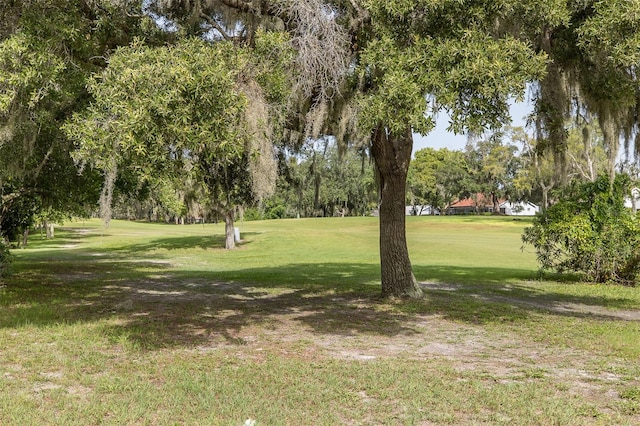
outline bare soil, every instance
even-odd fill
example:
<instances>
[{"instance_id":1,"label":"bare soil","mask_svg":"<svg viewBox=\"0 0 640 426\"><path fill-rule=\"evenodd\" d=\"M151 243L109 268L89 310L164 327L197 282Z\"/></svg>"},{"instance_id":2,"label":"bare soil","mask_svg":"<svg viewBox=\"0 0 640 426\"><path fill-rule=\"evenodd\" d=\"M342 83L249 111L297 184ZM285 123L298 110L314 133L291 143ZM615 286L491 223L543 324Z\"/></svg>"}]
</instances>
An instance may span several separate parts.
<instances>
[{"instance_id":1,"label":"bare soil","mask_svg":"<svg viewBox=\"0 0 640 426\"><path fill-rule=\"evenodd\" d=\"M270 289L254 287L240 283L214 282L202 279L177 280L169 274L143 280L105 285L103 294L88 304L102 315L119 315L125 326L150 332L136 336L145 345L177 347L190 351L211 351L230 346L243 346L242 355L259 360L264 352L274 350L282 355L307 359L337 359L367 361L402 358L444 364L462 373L471 371L485 375L500 384L543 378L560 385L606 412L611 409L612 401L620 399L616 389L622 383L640 386L640 378L622 377L626 361L622 360L602 365L595 353L534 340L519 332L516 327L488 327L484 324L453 320L437 313L421 314L406 314L394 303L368 295L344 294L331 291L317 293L296 289ZM613 310L598 306L569 303L542 302L476 295L480 299L529 308L537 312L575 313L599 316L625 321L640 321L640 310ZM458 292L461 286L422 283L426 291ZM640 414L632 418L640 424Z\"/></svg>"}]
</instances>

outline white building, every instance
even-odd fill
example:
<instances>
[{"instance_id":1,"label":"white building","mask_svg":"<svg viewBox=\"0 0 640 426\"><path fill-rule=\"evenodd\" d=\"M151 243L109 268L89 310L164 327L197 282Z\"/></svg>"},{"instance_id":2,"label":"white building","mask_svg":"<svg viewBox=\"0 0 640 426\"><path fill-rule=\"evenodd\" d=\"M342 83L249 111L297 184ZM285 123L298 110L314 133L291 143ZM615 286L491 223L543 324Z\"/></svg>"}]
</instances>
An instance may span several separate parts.
<instances>
[{"instance_id":1,"label":"white building","mask_svg":"<svg viewBox=\"0 0 640 426\"><path fill-rule=\"evenodd\" d=\"M527 202L519 201L521 202L503 201L499 206L500 212L506 215L521 216L533 216L540 212L540 207L531 202Z\"/></svg>"},{"instance_id":2,"label":"white building","mask_svg":"<svg viewBox=\"0 0 640 426\"><path fill-rule=\"evenodd\" d=\"M405 214L408 216L414 216L418 215L422 216L435 215L439 215L440 213L439 209L434 209L429 205L411 205L405 207Z\"/></svg>"},{"instance_id":3,"label":"white building","mask_svg":"<svg viewBox=\"0 0 640 426\"><path fill-rule=\"evenodd\" d=\"M631 191L631 196L629 197L625 197L624 201L624 205L625 207L633 210L634 212L640 209L640 191L637 187L633 187Z\"/></svg>"}]
</instances>

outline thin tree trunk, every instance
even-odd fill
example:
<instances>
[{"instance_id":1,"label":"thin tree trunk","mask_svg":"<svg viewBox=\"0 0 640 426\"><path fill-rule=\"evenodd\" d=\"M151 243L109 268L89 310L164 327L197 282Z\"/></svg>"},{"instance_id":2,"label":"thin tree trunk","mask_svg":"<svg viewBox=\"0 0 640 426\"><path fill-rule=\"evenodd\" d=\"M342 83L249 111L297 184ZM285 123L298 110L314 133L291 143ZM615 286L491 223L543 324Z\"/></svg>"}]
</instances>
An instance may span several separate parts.
<instances>
[{"instance_id":1,"label":"thin tree trunk","mask_svg":"<svg viewBox=\"0 0 640 426\"><path fill-rule=\"evenodd\" d=\"M54 238L54 224L49 222L45 220L44 223L45 230L47 239L51 239Z\"/></svg>"},{"instance_id":2,"label":"thin tree trunk","mask_svg":"<svg viewBox=\"0 0 640 426\"><path fill-rule=\"evenodd\" d=\"M410 127L399 134L390 134L385 127L379 126L372 134L372 151L379 179L380 191L379 221L380 225L380 249L382 292L384 297L406 297L417 298L423 295L413 274L406 241L405 218L405 199L407 175L412 151L412 133Z\"/></svg>"},{"instance_id":3,"label":"thin tree trunk","mask_svg":"<svg viewBox=\"0 0 640 426\"><path fill-rule=\"evenodd\" d=\"M548 195L549 190L547 186L542 186L541 184L542 191L542 195L543 203L542 208L545 212L547 210L549 206Z\"/></svg>"},{"instance_id":4,"label":"thin tree trunk","mask_svg":"<svg viewBox=\"0 0 640 426\"><path fill-rule=\"evenodd\" d=\"M553 188L556 184L552 181L549 185L545 185L544 181L540 180L538 183L540 187L542 194L542 210L545 211L548 209L550 203L549 200L549 193Z\"/></svg>"},{"instance_id":5,"label":"thin tree trunk","mask_svg":"<svg viewBox=\"0 0 640 426\"><path fill-rule=\"evenodd\" d=\"M236 246L235 243L234 225L233 210L229 211L230 212L225 212L224 216L225 226L225 249L235 249Z\"/></svg>"}]
</instances>

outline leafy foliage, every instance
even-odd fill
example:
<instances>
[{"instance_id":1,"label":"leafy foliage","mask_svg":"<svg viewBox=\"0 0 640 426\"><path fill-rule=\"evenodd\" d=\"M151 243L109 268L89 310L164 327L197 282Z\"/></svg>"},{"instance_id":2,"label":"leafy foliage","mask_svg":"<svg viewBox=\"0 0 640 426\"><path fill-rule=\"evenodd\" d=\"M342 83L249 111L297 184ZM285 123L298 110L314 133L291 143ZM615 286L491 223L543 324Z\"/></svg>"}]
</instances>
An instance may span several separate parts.
<instances>
[{"instance_id":1,"label":"leafy foliage","mask_svg":"<svg viewBox=\"0 0 640 426\"><path fill-rule=\"evenodd\" d=\"M563 163L568 141L566 123L579 118L584 110L596 116L609 158L609 172L612 177L621 139L625 140L626 148L633 139L638 153L640 139L634 137L638 131L638 82L636 69L640 53L639 6L638 1L612 0L583 0L563 3L557 10L564 9L569 19L564 18L556 23L550 22L538 26L546 30L528 36L539 49L549 54L546 77L539 82L533 95L535 103L535 118L540 148L552 153ZM559 173L563 178L567 175L567 171L560 168Z\"/></svg>"},{"instance_id":2,"label":"leafy foliage","mask_svg":"<svg viewBox=\"0 0 640 426\"><path fill-rule=\"evenodd\" d=\"M10 272L10 266L13 259L8 246L4 241L0 240L0 278L7 276Z\"/></svg>"},{"instance_id":3,"label":"leafy foliage","mask_svg":"<svg viewBox=\"0 0 640 426\"><path fill-rule=\"evenodd\" d=\"M130 42L134 35L140 36L153 35L158 42L167 38L156 29L150 18L140 20L128 15L109 0L93 0L87 3L71 0L27 0L0 2L0 37L0 234L9 237L29 226L38 218L52 219L86 210L98 199L99 174L88 170L79 175L71 156L74 147L61 130L61 126L73 112L85 108L87 99L86 82L90 75L104 67L110 52L118 45Z\"/></svg>"},{"instance_id":4,"label":"leafy foliage","mask_svg":"<svg viewBox=\"0 0 640 426\"><path fill-rule=\"evenodd\" d=\"M629 178L625 175L618 175L612 185L606 176L599 177L596 181L579 185L573 195L551 207L535 219L532 227L526 228L522 238L525 244L530 244L535 247L538 261L543 270L572 271L584 274L586 279L598 282L612 282L635 286L640 273L640 219L624 207L624 199L629 193Z\"/></svg>"},{"instance_id":5,"label":"leafy foliage","mask_svg":"<svg viewBox=\"0 0 640 426\"><path fill-rule=\"evenodd\" d=\"M163 195L160 200L174 215L183 210L179 203L169 201L170 185L176 191L204 190L211 209L222 215L232 227L234 207L269 192L269 185L274 185L276 168L270 136L278 131L281 116L277 113L287 96L285 64L289 55L285 36L275 33L260 33L255 50L239 48L230 42L209 43L195 38L187 39L170 46L150 47L140 40L120 49L110 58L109 65L103 73L89 81L88 88L94 100L86 111L73 117L65 127L68 136L78 143L77 160L91 165L102 171L106 177L101 204L105 220L109 220L114 184L121 168L131 168L140 185L149 185Z\"/></svg>"},{"instance_id":6,"label":"leafy foliage","mask_svg":"<svg viewBox=\"0 0 640 426\"><path fill-rule=\"evenodd\" d=\"M517 147L509 142L503 142L500 134L496 134L467 146L467 159L474 184L471 189L473 193L481 193L493 203L494 211L499 211L499 200L514 195L513 180L520 162L516 155Z\"/></svg>"},{"instance_id":7,"label":"leafy foliage","mask_svg":"<svg viewBox=\"0 0 640 426\"><path fill-rule=\"evenodd\" d=\"M415 157L410 165L408 177L408 200L412 205L427 204L434 208L443 211L472 185L470 181L471 176L469 170L465 153L458 151L452 151L445 148L438 150L431 148L425 148L416 152Z\"/></svg>"},{"instance_id":8,"label":"leafy foliage","mask_svg":"<svg viewBox=\"0 0 640 426\"><path fill-rule=\"evenodd\" d=\"M508 100L510 93L522 98L525 81L541 77L545 59L543 54L535 54L527 43L506 35L495 37L491 31L504 12L485 2L451 1L440 2L426 1L367 1L373 22L371 40L363 51L360 72L368 79L371 88L362 94L362 126L370 129L383 122L393 133L410 124L417 133L426 134L434 127L432 115L440 109L448 110L452 118L451 128L458 133L467 130L479 132L488 126L495 126L508 120Z\"/></svg>"},{"instance_id":9,"label":"leafy foliage","mask_svg":"<svg viewBox=\"0 0 640 426\"><path fill-rule=\"evenodd\" d=\"M262 206L263 214L260 218L328 216L340 215L347 216L368 214L376 204L375 180L370 158L365 151L356 152L352 149L341 154L336 143L328 138L307 144L297 154L281 158L280 173L275 195L265 201Z\"/></svg>"}]
</instances>

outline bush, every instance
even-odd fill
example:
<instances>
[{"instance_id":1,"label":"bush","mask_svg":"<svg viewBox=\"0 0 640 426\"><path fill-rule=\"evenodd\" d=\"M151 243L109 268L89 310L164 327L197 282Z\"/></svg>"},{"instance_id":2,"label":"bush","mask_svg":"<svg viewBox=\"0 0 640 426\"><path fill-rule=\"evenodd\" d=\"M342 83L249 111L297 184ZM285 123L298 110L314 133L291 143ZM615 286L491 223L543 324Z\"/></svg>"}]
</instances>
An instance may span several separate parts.
<instances>
[{"instance_id":1,"label":"bush","mask_svg":"<svg viewBox=\"0 0 640 426\"><path fill-rule=\"evenodd\" d=\"M286 215L286 210L284 206L280 205L276 205L271 207L265 212L265 218L268 219L281 219L285 217Z\"/></svg>"},{"instance_id":2,"label":"bush","mask_svg":"<svg viewBox=\"0 0 640 426\"><path fill-rule=\"evenodd\" d=\"M264 216L262 213L259 209L254 207L249 207L251 208L246 208L244 211L243 220L248 221L264 220Z\"/></svg>"},{"instance_id":3,"label":"bush","mask_svg":"<svg viewBox=\"0 0 640 426\"><path fill-rule=\"evenodd\" d=\"M246 208L244 211L244 220L249 221L269 219L281 219L287 217L287 211L285 206L279 200L275 199L271 199L266 201L262 208L252 207Z\"/></svg>"},{"instance_id":4,"label":"bush","mask_svg":"<svg viewBox=\"0 0 640 426\"><path fill-rule=\"evenodd\" d=\"M8 275L10 271L10 265L12 260L12 256L10 252L7 244L0 240L0 277L4 277Z\"/></svg>"},{"instance_id":5,"label":"bush","mask_svg":"<svg viewBox=\"0 0 640 426\"><path fill-rule=\"evenodd\" d=\"M629 193L629 178L625 175L619 175L611 186L607 176L600 177L596 182L583 184L573 191L573 195L553 206L534 219L533 226L525 229L522 239L524 243L533 245L536 251L537 258L543 270L570 271L584 274L586 280L598 282L611 282L635 286L640 272L640 222L637 216L624 207L624 198Z\"/></svg>"}]
</instances>

